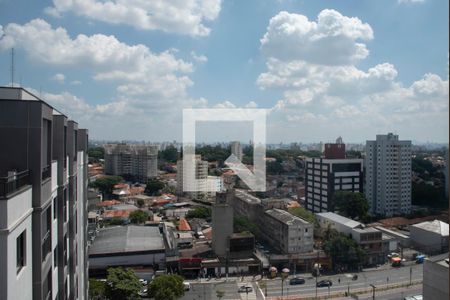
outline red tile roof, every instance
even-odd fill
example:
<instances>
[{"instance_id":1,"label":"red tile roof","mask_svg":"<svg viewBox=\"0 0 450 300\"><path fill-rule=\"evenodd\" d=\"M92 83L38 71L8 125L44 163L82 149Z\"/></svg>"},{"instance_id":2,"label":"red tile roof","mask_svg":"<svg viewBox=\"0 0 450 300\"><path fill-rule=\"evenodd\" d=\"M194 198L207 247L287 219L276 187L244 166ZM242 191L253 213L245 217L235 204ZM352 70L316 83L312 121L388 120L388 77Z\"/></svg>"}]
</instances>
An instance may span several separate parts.
<instances>
[{"instance_id":1,"label":"red tile roof","mask_svg":"<svg viewBox=\"0 0 450 300\"><path fill-rule=\"evenodd\" d=\"M191 229L190 225L189 224L185 218L181 218L179 221L178 230L183 231L190 231Z\"/></svg>"}]
</instances>

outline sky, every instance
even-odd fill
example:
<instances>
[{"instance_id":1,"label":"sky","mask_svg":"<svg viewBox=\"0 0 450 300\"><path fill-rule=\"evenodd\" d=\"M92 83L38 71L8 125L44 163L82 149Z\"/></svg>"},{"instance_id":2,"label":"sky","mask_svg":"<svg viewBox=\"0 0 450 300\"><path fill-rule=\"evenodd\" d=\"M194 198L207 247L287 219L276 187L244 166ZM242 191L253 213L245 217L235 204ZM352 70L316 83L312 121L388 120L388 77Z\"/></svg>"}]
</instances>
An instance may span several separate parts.
<instances>
[{"instance_id":1,"label":"sky","mask_svg":"<svg viewBox=\"0 0 450 300\"><path fill-rule=\"evenodd\" d=\"M29 90L88 129L92 139L112 140L181 141L183 108L255 108L267 110L267 141L271 143L286 142L331 142L341 135L345 142L361 142L374 139L376 134L397 133L400 138L421 142L448 142L449 130L449 27L449 0L245 0L48 0L44 1L0 0L0 85L11 85L11 47L15 52L14 83ZM247 122L209 122L198 125L197 140L207 142L251 139L252 125Z\"/></svg>"}]
</instances>

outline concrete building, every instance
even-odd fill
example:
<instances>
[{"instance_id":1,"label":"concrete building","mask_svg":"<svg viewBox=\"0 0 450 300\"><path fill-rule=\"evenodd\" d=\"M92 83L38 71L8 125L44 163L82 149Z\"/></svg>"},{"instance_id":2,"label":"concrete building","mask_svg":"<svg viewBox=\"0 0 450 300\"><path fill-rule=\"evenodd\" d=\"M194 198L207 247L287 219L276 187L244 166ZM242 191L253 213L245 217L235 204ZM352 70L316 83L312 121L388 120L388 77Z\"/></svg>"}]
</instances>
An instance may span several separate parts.
<instances>
[{"instance_id":1,"label":"concrete building","mask_svg":"<svg viewBox=\"0 0 450 300\"><path fill-rule=\"evenodd\" d=\"M307 158L305 170L305 208L313 212L321 212L334 211L333 195L337 191L363 192L363 159L334 159L312 158Z\"/></svg>"},{"instance_id":2,"label":"concrete building","mask_svg":"<svg viewBox=\"0 0 450 300\"><path fill-rule=\"evenodd\" d=\"M183 160L179 160L177 163L177 193L181 195L185 194L194 199L202 199L207 198L207 192L201 192L207 190L208 178L208 162L201 159L201 155L195 155L192 159L194 160L194 164L195 170L193 170L195 177L188 176L188 174L192 172L192 170L184 169L183 164ZM188 191L190 190L198 190L196 191Z\"/></svg>"},{"instance_id":3,"label":"concrete building","mask_svg":"<svg viewBox=\"0 0 450 300\"><path fill-rule=\"evenodd\" d=\"M0 92L0 136L9 142L3 144L0 150L0 268L0 299L88 299L86 250L87 220L87 159L88 135L87 130L78 128L78 124L65 116L36 96L22 88L11 88L1 87Z\"/></svg>"},{"instance_id":4,"label":"concrete building","mask_svg":"<svg viewBox=\"0 0 450 300\"><path fill-rule=\"evenodd\" d=\"M228 241L229 237L233 234L233 208L229 204L233 196L233 192L226 192L222 193L217 193L216 197L216 201L212 207L212 248L215 254L219 257L226 257L229 252L229 245Z\"/></svg>"},{"instance_id":5,"label":"concrete building","mask_svg":"<svg viewBox=\"0 0 450 300\"><path fill-rule=\"evenodd\" d=\"M289 254L294 253L303 253L312 252L314 243L313 236L314 225L284 210L276 209L271 209L264 212L264 226L261 230L267 241L276 249L277 249L283 253Z\"/></svg>"},{"instance_id":6,"label":"concrete building","mask_svg":"<svg viewBox=\"0 0 450 300\"><path fill-rule=\"evenodd\" d=\"M240 142L236 141L230 143L231 153L232 154L234 154L242 163L243 155L243 151Z\"/></svg>"},{"instance_id":7,"label":"concrete building","mask_svg":"<svg viewBox=\"0 0 450 300\"><path fill-rule=\"evenodd\" d=\"M109 175L131 176L134 181L147 182L149 178L157 177L157 164L158 146L152 145L115 144L104 145L105 153L105 173Z\"/></svg>"},{"instance_id":8,"label":"concrete building","mask_svg":"<svg viewBox=\"0 0 450 300\"><path fill-rule=\"evenodd\" d=\"M163 237L158 227L146 226L118 226L101 229L89 249L89 270L92 275L105 275L107 268L115 266L131 267L132 266L151 266L157 269L163 269L165 266L165 246Z\"/></svg>"},{"instance_id":9,"label":"concrete building","mask_svg":"<svg viewBox=\"0 0 450 300\"><path fill-rule=\"evenodd\" d=\"M411 213L411 141L400 141L398 135L390 133L386 135L377 135L375 141L366 141L365 174L365 194L370 206L370 213L376 215L392 216L398 214L406 214Z\"/></svg>"},{"instance_id":10,"label":"concrete building","mask_svg":"<svg viewBox=\"0 0 450 300\"><path fill-rule=\"evenodd\" d=\"M367 255L367 264L373 264L384 263L387 253L383 252L386 250L383 246L383 237L382 232L372 227L367 227L362 223L352 220L331 212L325 212L323 213L317 213L316 216L320 226L320 231L319 235L322 235L324 231L329 227L352 238L356 242L364 249Z\"/></svg>"},{"instance_id":11,"label":"concrete building","mask_svg":"<svg viewBox=\"0 0 450 300\"><path fill-rule=\"evenodd\" d=\"M410 237L414 248L420 252L432 255L433 254L437 254L445 252L448 252L449 246L448 247L449 239L449 224L438 220L428 221L412 225L409 227L410 231Z\"/></svg>"},{"instance_id":12,"label":"concrete building","mask_svg":"<svg viewBox=\"0 0 450 300\"><path fill-rule=\"evenodd\" d=\"M444 300L449 300L449 253L436 256L425 259L423 269L423 299Z\"/></svg>"},{"instance_id":13,"label":"concrete building","mask_svg":"<svg viewBox=\"0 0 450 300\"><path fill-rule=\"evenodd\" d=\"M324 158L329 159L345 159L346 155L345 151L345 145L341 137L336 138L336 143L325 143L324 148Z\"/></svg>"}]
</instances>

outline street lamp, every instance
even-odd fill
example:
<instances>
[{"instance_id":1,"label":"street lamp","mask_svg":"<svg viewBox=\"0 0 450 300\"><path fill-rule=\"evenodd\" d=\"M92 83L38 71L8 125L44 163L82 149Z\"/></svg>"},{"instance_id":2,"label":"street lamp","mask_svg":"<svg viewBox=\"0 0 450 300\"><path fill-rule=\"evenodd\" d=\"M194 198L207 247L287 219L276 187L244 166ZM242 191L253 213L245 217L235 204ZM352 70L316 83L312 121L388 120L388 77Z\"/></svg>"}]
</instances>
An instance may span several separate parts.
<instances>
[{"instance_id":1,"label":"street lamp","mask_svg":"<svg viewBox=\"0 0 450 300\"><path fill-rule=\"evenodd\" d=\"M281 291L281 296L283 299L284 289L284 281L289 275L290 270L288 268L284 268L283 270L282 268L281 277L282 288Z\"/></svg>"},{"instance_id":2,"label":"street lamp","mask_svg":"<svg viewBox=\"0 0 450 300\"><path fill-rule=\"evenodd\" d=\"M375 300L375 292L376 286L372 284L369 285L372 287L373 291L372 299Z\"/></svg>"}]
</instances>

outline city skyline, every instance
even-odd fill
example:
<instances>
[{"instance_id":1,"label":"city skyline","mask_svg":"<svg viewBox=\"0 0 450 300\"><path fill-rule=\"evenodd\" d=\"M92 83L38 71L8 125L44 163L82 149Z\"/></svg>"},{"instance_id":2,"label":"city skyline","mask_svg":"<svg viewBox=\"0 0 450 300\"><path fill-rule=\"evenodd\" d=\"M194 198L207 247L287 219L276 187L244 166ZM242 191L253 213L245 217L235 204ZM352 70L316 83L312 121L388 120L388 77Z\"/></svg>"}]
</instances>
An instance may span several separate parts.
<instances>
[{"instance_id":1,"label":"city skyline","mask_svg":"<svg viewBox=\"0 0 450 300\"><path fill-rule=\"evenodd\" d=\"M1 85L11 84L10 66L11 48L15 49L15 83L24 87L89 128L93 140L149 140L157 142L181 139L182 108L226 108L243 107L268 109L267 138L269 143L300 141L304 143L333 141L337 136L342 136L346 142L373 139L376 134L396 133L403 139L421 142L448 143L448 1L360 1L356 4L327 1L301 2L285 0L263 2L207 1L187 1L183 4L157 5L158 1L147 4L133 2L123 5L123 1L49 1L36 3L5 0L0 2L0 63L3 67L0 76ZM237 140L246 141L250 139L251 127L223 124L210 124L199 130L198 141ZM175 12L178 17L167 17Z\"/></svg>"}]
</instances>

